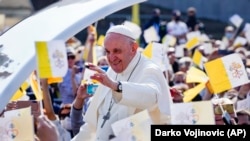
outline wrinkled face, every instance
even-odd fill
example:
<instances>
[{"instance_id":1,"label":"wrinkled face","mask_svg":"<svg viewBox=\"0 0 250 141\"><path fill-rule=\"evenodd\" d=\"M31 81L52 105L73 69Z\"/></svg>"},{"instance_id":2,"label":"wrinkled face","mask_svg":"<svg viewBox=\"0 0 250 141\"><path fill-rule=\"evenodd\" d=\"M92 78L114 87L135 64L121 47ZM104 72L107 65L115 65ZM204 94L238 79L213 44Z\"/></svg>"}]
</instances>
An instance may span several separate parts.
<instances>
[{"instance_id":1,"label":"wrinkled face","mask_svg":"<svg viewBox=\"0 0 250 141\"><path fill-rule=\"evenodd\" d=\"M124 71L127 67L135 55L138 47L135 41L134 40L120 34L114 33L110 33L106 35L104 43L104 46L106 53L107 58L110 66L116 73L120 73Z\"/></svg>"}]
</instances>

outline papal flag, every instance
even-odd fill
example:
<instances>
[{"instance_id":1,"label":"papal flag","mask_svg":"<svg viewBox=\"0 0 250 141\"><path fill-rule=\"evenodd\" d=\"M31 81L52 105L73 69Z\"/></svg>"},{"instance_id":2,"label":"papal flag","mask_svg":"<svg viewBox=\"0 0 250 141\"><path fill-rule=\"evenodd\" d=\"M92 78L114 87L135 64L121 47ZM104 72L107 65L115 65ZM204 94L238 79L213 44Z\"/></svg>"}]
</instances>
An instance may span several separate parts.
<instances>
[{"instance_id":1,"label":"papal flag","mask_svg":"<svg viewBox=\"0 0 250 141\"><path fill-rule=\"evenodd\" d=\"M167 46L174 47L176 44L177 40L174 36L170 35L168 35L168 34L164 36L162 40L162 43Z\"/></svg>"},{"instance_id":2,"label":"papal flag","mask_svg":"<svg viewBox=\"0 0 250 141\"><path fill-rule=\"evenodd\" d=\"M37 76L35 70L34 73L33 71L29 77L30 85L34 94L35 94L36 100L42 100L43 98L41 87L39 84L39 79L38 81L39 78Z\"/></svg>"},{"instance_id":3,"label":"papal flag","mask_svg":"<svg viewBox=\"0 0 250 141\"><path fill-rule=\"evenodd\" d=\"M200 51L196 49L193 55L192 59L195 65L196 65L200 68L203 69L203 65L207 60L207 58L203 56L201 52Z\"/></svg>"},{"instance_id":4,"label":"papal flag","mask_svg":"<svg viewBox=\"0 0 250 141\"><path fill-rule=\"evenodd\" d=\"M11 101L15 101L21 99L25 94L26 96L26 90L29 86L29 83L26 81L23 82L23 83L15 93L12 97L11 100Z\"/></svg>"},{"instance_id":5,"label":"papal flag","mask_svg":"<svg viewBox=\"0 0 250 141\"><path fill-rule=\"evenodd\" d=\"M207 83L207 82L209 79L204 71L201 70L193 66L192 67L191 66L187 72L186 79L186 83Z\"/></svg>"},{"instance_id":6,"label":"papal flag","mask_svg":"<svg viewBox=\"0 0 250 141\"><path fill-rule=\"evenodd\" d=\"M156 30L152 25L151 27L150 27L144 31L143 36L146 42L146 43L155 42L159 42L160 40L160 38Z\"/></svg>"},{"instance_id":7,"label":"papal flag","mask_svg":"<svg viewBox=\"0 0 250 141\"><path fill-rule=\"evenodd\" d=\"M233 14L235 15L232 15L229 19L230 22L238 28L239 28L244 21L244 19L237 14Z\"/></svg>"},{"instance_id":8,"label":"papal flag","mask_svg":"<svg viewBox=\"0 0 250 141\"><path fill-rule=\"evenodd\" d=\"M206 82L207 83L209 78L207 76L203 71L195 67L191 67L187 72L186 79L186 83L198 83L197 85L192 88L185 91L184 94L183 102L189 102L193 100L206 86Z\"/></svg>"},{"instance_id":9,"label":"papal flag","mask_svg":"<svg viewBox=\"0 0 250 141\"><path fill-rule=\"evenodd\" d=\"M117 121L111 125L112 128L116 137L115 140L110 140L113 141L133 141L131 140L140 141L150 141L150 126L153 122L147 109L136 114L118 121ZM125 132L127 131L129 131L130 132ZM124 134L125 133L125 136Z\"/></svg>"},{"instance_id":10,"label":"papal flag","mask_svg":"<svg viewBox=\"0 0 250 141\"><path fill-rule=\"evenodd\" d=\"M162 69L162 71L168 70L167 69L169 66L169 62L166 52L167 49L166 46L160 43L154 42L150 42L152 43L149 43L143 51L142 54L153 61L155 63Z\"/></svg>"},{"instance_id":11,"label":"papal flag","mask_svg":"<svg viewBox=\"0 0 250 141\"><path fill-rule=\"evenodd\" d=\"M186 44L185 43L185 47L189 50L190 50L197 46L198 44L199 46L200 41L198 37L193 37L192 39L188 40Z\"/></svg>"},{"instance_id":12,"label":"papal flag","mask_svg":"<svg viewBox=\"0 0 250 141\"><path fill-rule=\"evenodd\" d=\"M212 89L215 94L217 94L230 89L244 84L249 83L248 75L247 74L246 69L241 58L239 54L235 53L234 53L208 62L204 64L205 69L208 77L209 77L209 82Z\"/></svg>"},{"instance_id":13,"label":"papal flag","mask_svg":"<svg viewBox=\"0 0 250 141\"><path fill-rule=\"evenodd\" d=\"M50 42L43 41L39 41L35 42L36 48L37 68L38 72L38 76L41 78L46 78L61 77L65 76L66 72L67 72L68 66L66 51L66 46L64 42L64 41L59 40L56 40L52 41L48 41Z\"/></svg>"}]
</instances>

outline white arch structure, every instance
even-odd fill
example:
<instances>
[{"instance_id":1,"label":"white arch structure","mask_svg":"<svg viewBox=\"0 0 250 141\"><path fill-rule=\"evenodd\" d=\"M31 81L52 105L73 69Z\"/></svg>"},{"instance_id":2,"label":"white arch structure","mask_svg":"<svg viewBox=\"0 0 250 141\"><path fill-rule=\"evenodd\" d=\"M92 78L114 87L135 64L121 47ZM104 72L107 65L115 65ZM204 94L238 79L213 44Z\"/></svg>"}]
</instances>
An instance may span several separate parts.
<instances>
[{"instance_id":1,"label":"white arch structure","mask_svg":"<svg viewBox=\"0 0 250 141\"><path fill-rule=\"evenodd\" d=\"M28 78L32 71L36 70L35 45L35 41L39 41L62 40L66 40L73 36L85 28L89 25L117 11L133 5L139 3L146 1L147 0L62 0L47 7L43 9L23 20L11 28L0 36L0 55L2 55L2 62L0 59L0 111L2 111L12 96L22 83ZM3 56L11 61L8 66L7 66ZM6 67L10 74L3 71Z\"/></svg>"}]
</instances>

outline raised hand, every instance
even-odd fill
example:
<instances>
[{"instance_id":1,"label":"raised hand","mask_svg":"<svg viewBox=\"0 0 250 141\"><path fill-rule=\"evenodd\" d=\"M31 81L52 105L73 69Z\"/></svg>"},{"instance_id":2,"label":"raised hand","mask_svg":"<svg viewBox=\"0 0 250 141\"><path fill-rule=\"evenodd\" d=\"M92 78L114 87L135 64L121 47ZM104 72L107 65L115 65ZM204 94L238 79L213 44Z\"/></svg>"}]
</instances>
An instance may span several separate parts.
<instances>
[{"instance_id":1,"label":"raised hand","mask_svg":"<svg viewBox=\"0 0 250 141\"><path fill-rule=\"evenodd\" d=\"M37 131L36 134L39 139L39 141L59 141L59 135L58 131L56 127L49 119L44 116L39 116L41 117L36 118L37 124L37 129L36 127Z\"/></svg>"},{"instance_id":2,"label":"raised hand","mask_svg":"<svg viewBox=\"0 0 250 141\"><path fill-rule=\"evenodd\" d=\"M96 73L92 76L91 75L91 79L97 80L97 81L106 86L112 89L115 89L116 87L116 82L108 77L105 71L99 67L94 65L95 64L89 63L87 64L89 65L87 65L89 69L98 72Z\"/></svg>"}]
</instances>

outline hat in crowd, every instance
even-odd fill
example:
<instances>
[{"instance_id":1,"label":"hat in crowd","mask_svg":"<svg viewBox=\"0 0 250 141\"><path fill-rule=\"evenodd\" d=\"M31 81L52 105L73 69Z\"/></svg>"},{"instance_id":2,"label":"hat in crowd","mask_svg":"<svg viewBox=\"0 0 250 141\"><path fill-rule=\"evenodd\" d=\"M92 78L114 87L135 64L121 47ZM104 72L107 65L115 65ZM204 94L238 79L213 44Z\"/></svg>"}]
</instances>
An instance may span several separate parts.
<instances>
[{"instance_id":1,"label":"hat in crowd","mask_svg":"<svg viewBox=\"0 0 250 141\"><path fill-rule=\"evenodd\" d=\"M189 12L194 12L195 14L196 10L194 7L190 7L186 10Z\"/></svg>"},{"instance_id":2,"label":"hat in crowd","mask_svg":"<svg viewBox=\"0 0 250 141\"><path fill-rule=\"evenodd\" d=\"M67 56L75 56L75 50L71 47L67 47L66 52L67 50Z\"/></svg>"},{"instance_id":3,"label":"hat in crowd","mask_svg":"<svg viewBox=\"0 0 250 141\"><path fill-rule=\"evenodd\" d=\"M173 47L169 47L167 52L172 52L170 53L175 52L175 48Z\"/></svg>"},{"instance_id":4,"label":"hat in crowd","mask_svg":"<svg viewBox=\"0 0 250 141\"><path fill-rule=\"evenodd\" d=\"M233 32L234 31L234 27L229 25L230 26L228 26L224 29L228 32Z\"/></svg>"},{"instance_id":5,"label":"hat in crowd","mask_svg":"<svg viewBox=\"0 0 250 141\"><path fill-rule=\"evenodd\" d=\"M178 10L174 10L172 13L173 16L176 17L180 17L181 16L181 12Z\"/></svg>"},{"instance_id":6,"label":"hat in crowd","mask_svg":"<svg viewBox=\"0 0 250 141\"><path fill-rule=\"evenodd\" d=\"M136 38L131 29L128 27L124 25L117 25L110 27L110 28L107 32L106 34L111 33L116 33L126 36L135 40L136 40Z\"/></svg>"}]
</instances>

